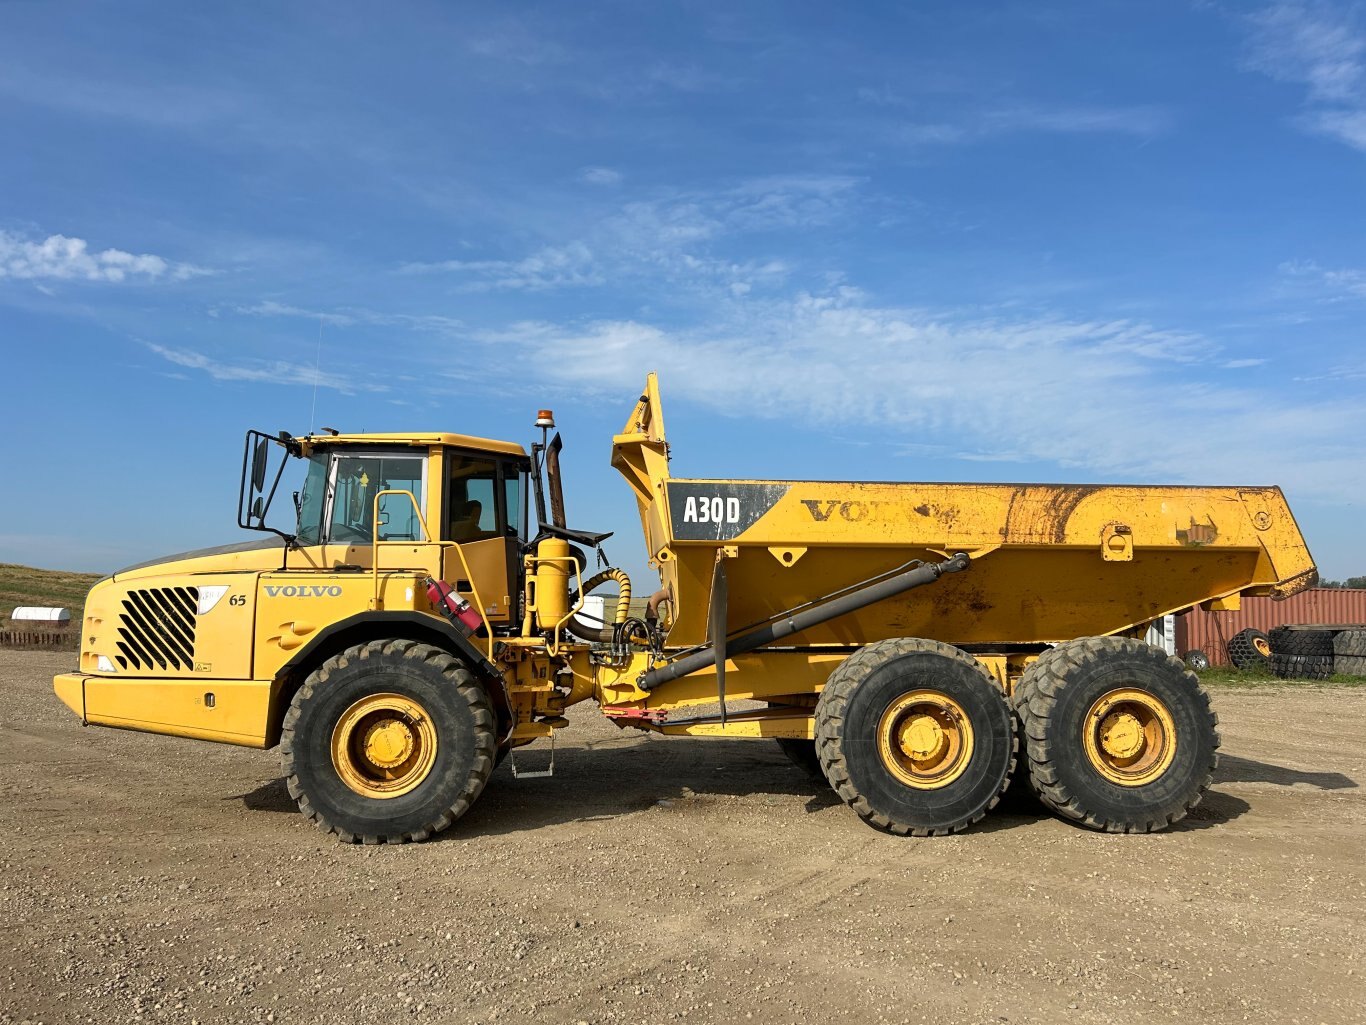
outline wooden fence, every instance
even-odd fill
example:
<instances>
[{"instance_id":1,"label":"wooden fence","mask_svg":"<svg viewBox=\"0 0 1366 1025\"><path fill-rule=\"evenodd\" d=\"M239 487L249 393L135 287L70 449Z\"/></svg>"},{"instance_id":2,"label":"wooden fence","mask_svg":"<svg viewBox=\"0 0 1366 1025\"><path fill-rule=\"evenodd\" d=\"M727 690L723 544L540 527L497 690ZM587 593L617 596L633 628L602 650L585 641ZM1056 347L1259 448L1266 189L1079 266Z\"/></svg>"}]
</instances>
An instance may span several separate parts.
<instances>
[{"instance_id":1,"label":"wooden fence","mask_svg":"<svg viewBox=\"0 0 1366 1025\"><path fill-rule=\"evenodd\" d=\"M0 648L28 650L75 650L79 648L80 633L79 624L73 623L64 624L45 622L12 622L0 628Z\"/></svg>"}]
</instances>

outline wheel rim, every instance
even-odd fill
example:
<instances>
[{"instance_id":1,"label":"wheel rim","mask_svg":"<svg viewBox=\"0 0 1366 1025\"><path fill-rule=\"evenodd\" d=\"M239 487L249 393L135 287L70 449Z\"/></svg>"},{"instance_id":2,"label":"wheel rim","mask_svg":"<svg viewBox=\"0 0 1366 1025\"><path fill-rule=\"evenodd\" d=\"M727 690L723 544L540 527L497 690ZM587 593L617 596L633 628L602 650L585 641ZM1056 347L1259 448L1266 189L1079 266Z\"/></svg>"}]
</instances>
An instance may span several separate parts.
<instances>
[{"instance_id":1,"label":"wheel rim","mask_svg":"<svg viewBox=\"0 0 1366 1025\"><path fill-rule=\"evenodd\" d=\"M437 750L436 731L431 719L419 703L405 696L392 693L376 693L356 701L342 714L333 730L331 742L332 763L342 781L354 792L369 798L389 799L411 792L427 778L435 761Z\"/></svg>"},{"instance_id":2,"label":"wheel rim","mask_svg":"<svg viewBox=\"0 0 1366 1025\"><path fill-rule=\"evenodd\" d=\"M1261 656L1269 658L1272 654L1272 650L1269 642L1266 638L1258 637L1252 639L1252 644L1254 648Z\"/></svg>"},{"instance_id":3,"label":"wheel rim","mask_svg":"<svg viewBox=\"0 0 1366 1025\"><path fill-rule=\"evenodd\" d=\"M1162 701L1147 691L1131 688L1110 691L1093 703L1087 714L1084 729L1084 742L1087 755L1093 767L1107 780L1118 785L1133 787L1144 785L1158 778L1170 766L1176 751L1176 728L1170 712Z\"/></svg>"},{"instance_id":4,"label":"wheel rim","mask_svg":"<svg viewBox=\"0 0 1366 1025\"><path fill-rule=\"evenodd\" d=\"M915 690L902 695L889 705L879 721L877 733L879 755L885 767L901 782L912 788L930 790L946 786L963 774L970 760L974 744L974 738L970 720L959 703L939 691Z\"/></svg>"}]
</instances>

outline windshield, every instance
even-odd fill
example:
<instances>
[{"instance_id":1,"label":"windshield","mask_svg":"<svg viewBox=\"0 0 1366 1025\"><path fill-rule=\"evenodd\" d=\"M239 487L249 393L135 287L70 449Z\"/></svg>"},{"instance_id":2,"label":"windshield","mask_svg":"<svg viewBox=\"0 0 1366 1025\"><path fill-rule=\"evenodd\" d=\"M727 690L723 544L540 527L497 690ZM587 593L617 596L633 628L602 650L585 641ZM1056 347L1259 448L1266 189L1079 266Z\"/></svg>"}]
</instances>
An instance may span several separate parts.
<instances>
[{"instance_id":1,"label":"windshield","mask_svg":"<svg viewBox=\"0 0 1366 1025\"><path fill-rule=\"evenodd\" d=\"M374 497L381 491L393 490L410 492L419 504L417 509L407 495L389 495L380 499L378 540L424 540L417 510L424 499L425 457L394 453L349 454L335 451L314 452L309 458L307 473L298 501L297 542L303 546L325 543L369 543L373 536Z\"/></svg>"},{"instance_id":2,"label":"windshield","mask_svg":"<svg viewBox=\"0 0 1366 1025\"><path fill-rule=\"evenodd\" d=\"M326 453L315 453L309 457L307 473L298 503L298 524L296 532L298 543L302 545L315 545L321 543L321 531L326 499L329 457Z\"/></svg>"}]
</instances>

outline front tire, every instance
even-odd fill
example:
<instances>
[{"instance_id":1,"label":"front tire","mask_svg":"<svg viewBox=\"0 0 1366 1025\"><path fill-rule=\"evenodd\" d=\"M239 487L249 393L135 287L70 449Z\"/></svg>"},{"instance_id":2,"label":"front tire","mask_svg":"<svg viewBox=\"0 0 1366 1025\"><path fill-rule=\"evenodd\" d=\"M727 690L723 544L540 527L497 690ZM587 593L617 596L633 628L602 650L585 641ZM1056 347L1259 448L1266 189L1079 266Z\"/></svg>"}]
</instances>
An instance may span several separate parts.
<instances>
[{"instance_id":1,"label":"front tire","mask_svg":"<svg viewBox=\"0 0 1366 1025\"><path fill-rule=\"evenodd\" d=\"M439 648L409 640L380 640L347 649L316 668L296 694L282 724L281 753L289 791L303 814L344 842L401 843L422 840L449 827L478 797L493 770L495 753L495 717L486 693L457 659Z\"/></svg>"},{"instance_id":2,"label":"front tire","mask_svg":"<svg viewBox=\"0 0 1366 1025\"><path fill-rule=\"evenodd\" d=\"M1160 830L1181 819L1198 804L1212 780L1220 740L1208 694L1181 661L1139 641L1115 636L1074 640L1046 652L1026 670L1016 694L1016 707L1021 719L1033 787L1043 803L1060 816L1098 831L1138 833Z\"/></svg>"},{"instance_id":3,"label":"front tire","mask_svg":"<svg viewBox=\"0 0 1366 1025\"><path fill-rule=\"evenodd\" d=\"M933 836L957 832L980 820L1001 798L1016 759L1012 717L1002 690L979 662L959 649L940 642L915 638L878 641L861 648L834 671L823 689L816 708L816 747L825 775L838 794L867 824L896 835Z\"/></svg>"}]
</instances>

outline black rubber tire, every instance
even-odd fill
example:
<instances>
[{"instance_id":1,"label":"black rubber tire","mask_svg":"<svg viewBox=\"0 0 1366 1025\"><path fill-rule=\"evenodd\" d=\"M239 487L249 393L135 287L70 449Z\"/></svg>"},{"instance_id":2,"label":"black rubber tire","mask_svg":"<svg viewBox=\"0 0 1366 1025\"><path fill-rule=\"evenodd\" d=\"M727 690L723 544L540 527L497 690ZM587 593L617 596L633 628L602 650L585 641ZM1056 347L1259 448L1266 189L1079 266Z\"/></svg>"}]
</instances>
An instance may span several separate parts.
<instances>
[{"instance_id":1,"label":"black rubber tire","mask_svg":"<svg viewBox=\"0 0 1366 1025\"><path fill-rule=\"evenodd\" d=\"M1206 653L1199 649L1195 649L1185 653L1182 660L1187 667L1196 672L1202 672L1208 670L1212 664Z\"/></svg>"},{"instance_id":2,"label":"black rubber tire","mask_svg":"<svg viewBox=\"0 0 1366 1025\"><path fill-rule=\"evenodd\" d=\"M494 768L496 720L487 695L463 664L444 650L409 640L381 640L349 648L318 666L295 695L283 722L281 749L288 789L303 814L343 842L400 843L422 840L451 826L479 796ZM418 702L431 718L437 737L437 756L428 776L411 792L392 798L371 798L355 792L342 781L331 761L331 737L338 719L356 700L380 691L396 693Z\"/></svg>"},{"instance_id":3,"label":"black rubber tire","mask_svg":"<svg viewBox=\"0 0 1366 1025\"><path fill-rule=\"evenodd\" d=\"M1332 655L1310 655L1284 654L1275 652L1272 659L1272 670L1275 676L1285 679L1324 680L1331 677L1336 671L1336 657Z\"/></svg>"},{"instance_id":4,"label":"black rubber tire","mask_svg":"<svg viewBox=\"0 0 1366 1025\"><path fill-rule=\"evenodd\" d=\"M1337 632L1333 638L1333 651L1335 656L1366 657L1366 629L1350 629Z\"/></svg>"},{"instance_id":5,"label":"black rubber tire","mask_svg":"<svg viewBox=\"0 0 1366 1025\"><path fill-rule=\"evenodd\" d=\"M1315 629L1291 629L1287 627L1277 627L1272 630L1269 635L1274 655L1325 657L1334 655L1334 631Z\"/></svg>"},{"instance_id":6,"label":"black rubber tire","mask_svg":"<svg viewBox=\"0 0 1366 1025\"><path fill-rule=\"evenodd\" d=\"M1025 671L1016 692L1031 780L1038 798L1057 815L1092 829L1109 832L1144 833L1163 829L1186 816L1201 800L1216 767L1220 737L1208 694L1182 661L1140 641L1121 637L1080 638L1047 651ZM1171 714L1176 734L1176 748L1172 763L1162 775L1144 786L1122 786L1105 779L1090 763L1083 744L1084 718L1093 703L1118 687L1136 687L1157 696Z\"/></svg>"},{"instance_id":7,"label":"black rubber tire","mask_svg":"<svg viewBox=\"0 0 1366 1025\"><path fill-rule=\"evenodd\" d=\"M824 781L824 775L816 749L815 740L796 738L775 738L775 742L786 757L796 766L812 777Z\"/></svg>"},{"instance_id":8,"label":"black rubber tire","mask_svg":"<svg viewBox=\"0 0 1366 1025\"><path fill-rule=\"evenodd\" d=\"M1366 656L1354 655L1335 656L1334 673L1357 677L1366 676Z\"/></svg>"},{"instance_id":9,"label":"black rubber tire","mask_svg":"<svg viewBox=\"0 0 1366 1025\"><path fill-rule=\"evenodd\" d=\"M1270 648L1270 638L1259 630L1249 628L1241 631L1229 639L1227 646L1228 655L1234 666L1241 671L1254 670L1270 670L1271 656L1258 649L1258 643L1265 647Z\"/></svg>"},{"instance_id":10,"label":"black rubber tire","mask_svg":"<svg viewBox=\"0 0 1366 1025\"><path fill-rule=\"evenodd\" d=\"M980 820L1000 800L1015 764L1016 745L1013 718L1001 688L981 664L964 651L940 642L915 638L880 640L858 650L832 673L821 692L816 709L816 747L825 777L843 800L869 825L895 835L931 836L955 833ZM962 776L936 790L921 790L903 784L881 763L876 742L877 723L889 704L909 690L921 687L940 691L959 703L973 728L974 747Z\"/></svg>"}]
</instances>

